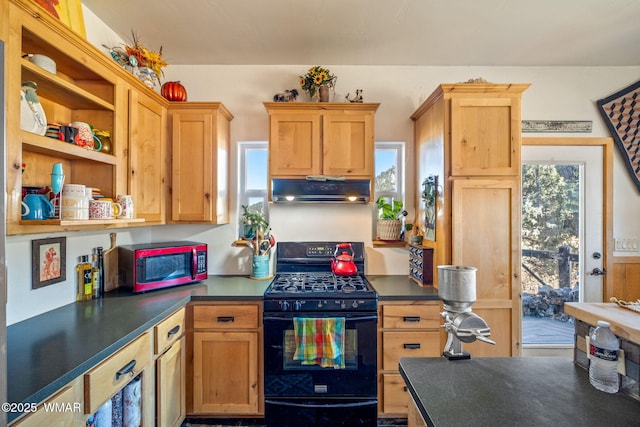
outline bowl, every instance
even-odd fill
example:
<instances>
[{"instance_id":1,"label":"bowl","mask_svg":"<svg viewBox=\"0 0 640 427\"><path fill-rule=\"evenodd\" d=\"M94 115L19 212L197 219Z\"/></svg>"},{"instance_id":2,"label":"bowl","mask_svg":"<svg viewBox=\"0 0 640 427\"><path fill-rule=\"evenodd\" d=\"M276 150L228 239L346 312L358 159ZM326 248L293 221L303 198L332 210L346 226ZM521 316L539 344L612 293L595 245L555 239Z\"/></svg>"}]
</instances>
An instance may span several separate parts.
<instances>
[{"instance_id":1,"label":"bowl","mask_svg":"<svg viewBox=\"0 0 640 427\"><path fill-rule=\"evenodd\" d=\"M55 61L49 57L41 54L29 54L29 60L34 64L53 74L56 74L57 70Z\"/></svg>"}]
</instances>

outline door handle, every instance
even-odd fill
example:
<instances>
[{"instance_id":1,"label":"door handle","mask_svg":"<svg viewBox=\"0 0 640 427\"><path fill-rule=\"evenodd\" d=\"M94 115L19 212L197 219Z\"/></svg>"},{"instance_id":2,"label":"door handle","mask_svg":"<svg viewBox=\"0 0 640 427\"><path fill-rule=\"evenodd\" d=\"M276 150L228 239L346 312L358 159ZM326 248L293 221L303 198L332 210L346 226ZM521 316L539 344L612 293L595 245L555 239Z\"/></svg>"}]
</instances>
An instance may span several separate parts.
<instances>
[{"instance_id":1,"label":"door handle","mask_svg":"<svg viewBox=\"0 0 640 427\"><path fill-rule=\"evenodd\" d=\"M606 275L606 269L602 269L595 267L589 274L589 275L596 276Z\"/></svg>"}]
</instances>

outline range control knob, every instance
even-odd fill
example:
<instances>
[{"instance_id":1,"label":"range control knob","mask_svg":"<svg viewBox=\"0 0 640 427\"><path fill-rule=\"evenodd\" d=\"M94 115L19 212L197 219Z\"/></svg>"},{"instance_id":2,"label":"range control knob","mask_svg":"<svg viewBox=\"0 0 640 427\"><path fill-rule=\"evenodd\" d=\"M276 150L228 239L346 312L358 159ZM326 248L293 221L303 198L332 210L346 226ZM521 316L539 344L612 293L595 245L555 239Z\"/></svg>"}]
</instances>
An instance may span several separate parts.
<instances>
[{"instance_id":1,"label":"range control knob","mask_svg":"<svg viewBox=\"0 0 640 427\"><path fill-rule=\"evenodd\" d=\"M354 300L351 306L352 306L352 308L356 309L358 306L358 301L356 301Z\"/></svg>"},{"instance_id":2,"label":"range control knob","mask_svg":"<svg viewBox=\"0 0 640 427\"><path fill-rule=\"evenodd\" d=\"M284 311L288 311L290 305L288 301L281 301L280 304L283 312Z\"/></svg>"},{"instance_id":3,"label":"range control knob","mask_svg":"<svg viewBox=\"0 0 640 427\"><path fill-rule=\"evenodd\" d=\"M304 304L300 301L295 301L294 306L294 311L300 311L302 308L302 304Z\"/></svg>"}]
</instances>

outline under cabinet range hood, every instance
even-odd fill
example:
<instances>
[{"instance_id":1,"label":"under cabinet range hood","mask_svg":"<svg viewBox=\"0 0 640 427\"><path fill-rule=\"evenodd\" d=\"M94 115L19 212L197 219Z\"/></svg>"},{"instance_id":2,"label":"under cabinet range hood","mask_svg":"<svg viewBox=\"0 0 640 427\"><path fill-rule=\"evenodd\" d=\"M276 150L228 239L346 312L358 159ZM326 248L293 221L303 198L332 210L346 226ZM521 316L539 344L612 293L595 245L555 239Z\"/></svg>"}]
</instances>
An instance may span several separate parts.
<instances>
[{"instance_id":1,"label":"under cabinet range hood","mask_svg":"<svg viewBox=\"0 0 640 427\"><path fill-rule=\"evenodd\" d=\"M290 179L274 178L272 181L272 201L278 203L360 203L365 204L369 202L370 198L370 180L366 179Z\"/></svg>"}]
</instances>

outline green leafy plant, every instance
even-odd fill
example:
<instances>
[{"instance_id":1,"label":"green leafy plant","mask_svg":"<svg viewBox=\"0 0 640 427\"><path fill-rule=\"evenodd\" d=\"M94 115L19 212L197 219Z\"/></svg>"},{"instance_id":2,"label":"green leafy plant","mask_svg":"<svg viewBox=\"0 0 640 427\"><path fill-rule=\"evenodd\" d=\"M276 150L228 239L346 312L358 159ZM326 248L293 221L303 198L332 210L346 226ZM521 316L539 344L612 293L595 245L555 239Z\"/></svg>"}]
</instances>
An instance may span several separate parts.
<instances>
[{"instance_id":1,"label":"green leafy plant","mask_svg":"<svg viewBox=\"0 0 640 427\"><path fill-rule=\"evenodd\" d=\"M403 211L403 201L392 201L392 203L387 202L385 198L381 196L377 199L376 203L378 207L379 211L379 218L382 219L392 219L390 220L398 219L398 217Z\"/></svg>"},{"instance_id":2,"label":"green leafy plant","mask_svg":"<svg viewBox=\"0 0 640 427\"><path fill-rule=\"evenodd\" d=\"M266 220L262 212L251 212L248 205L242 205L243 213L241 217L241 221L244 226L244 237L247 238L253 238L253 237L260 226L261 226L265 232L269 229L269 224Z\"/></svg>"}]
</instances>

